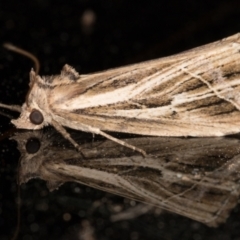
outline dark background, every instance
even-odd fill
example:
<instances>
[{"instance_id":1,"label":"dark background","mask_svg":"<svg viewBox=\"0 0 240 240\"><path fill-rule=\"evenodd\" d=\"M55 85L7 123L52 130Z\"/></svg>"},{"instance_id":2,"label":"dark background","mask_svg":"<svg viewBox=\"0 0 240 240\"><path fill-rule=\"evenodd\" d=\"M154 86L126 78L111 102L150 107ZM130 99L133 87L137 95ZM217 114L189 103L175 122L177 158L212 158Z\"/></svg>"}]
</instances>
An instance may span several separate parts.
<instances>
[{"instance_id":1,"label":"dark background","mask_svg":"<svg viewBox=\"0 0 240 240\"><path fill-rule=\"evenodd\" d=\"M58 74L65 63L72 65L81 73L88 73L122 65L160 57L172 54L223 38L239 32L240 26L240 1L202 0L193 1L187 0L178 1L174 0L162 1L158 0L138 1L119 0L109 1L90 0L66 1L50 1L46 0L26 1L2 0L0 4L0 43L11 42L35 54L41 62L41 75ZM131 221L113 224L100 212L90 220L95 229L96 239L222 239L240 239L239 226L240 228L239 214L236 209L232 214L228 222L217 229L212 229L182 217L168 214L162 216L146 215ZM67 205L59 204L59 197L70 196L75 199L101 199L105 194L101 192L79 186L82 190L77 195L74 191L76 185L67 184L58 191L50 194L47 189L41 190L46 186L40 181L34 181L22 188L22 201L26 203L23 207L21 215L22 221L20 239L73 239L74 229L85 218L72 214L72 219L66 223L63 219L63 213L70 211ZM19 154L16 148L16 144L2 137L0 144L0 184L1 188L0 197L0 239L7 239L11 236L16 226L17 214L15 199L17 194L16 177L16 170ZM24 57L0 48L0 102L11 104L23 104L28 87L28 73L33 66L32 62ZM94 14L95 20L91 27L86 28L82 23L84 14L88 11ZM41 198L47 199L49 206L48 211L36 211L36 201ZM0 115L0 133L4 132L10 128L9 119Z\"/></svg>"}]
</instances>

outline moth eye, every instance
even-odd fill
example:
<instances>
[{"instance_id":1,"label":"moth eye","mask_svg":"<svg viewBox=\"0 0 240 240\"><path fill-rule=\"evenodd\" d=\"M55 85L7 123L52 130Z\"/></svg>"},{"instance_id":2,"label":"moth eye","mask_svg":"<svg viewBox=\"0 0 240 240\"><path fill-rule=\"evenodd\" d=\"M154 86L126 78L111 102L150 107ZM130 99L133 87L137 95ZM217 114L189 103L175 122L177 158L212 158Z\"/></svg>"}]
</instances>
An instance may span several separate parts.
<instances>
[{"instance_id":1,"label":"moth eye","mask_svg":"<svg viewBox=\"0 0 240 240\"><path fill-rule=\"evenodd\" d=\"M31 113L29 117L31 122L34 124L38 125L42 123L44 119L42 113L38 110L34 109Z\"/></svg>"},{"instance_id":2,"label":"moth eye","mask_svg":"<svg viewBox=\"0 0 240 240\"><path fill-rule=\"evenodd\" d=\"M40 141L36 138L32 138L28 139L28 140L26 144L26 150L29 154L33 154L37 152L38 152L38 149L39 151L41 145Z\"/></svg>"}]
</instances>

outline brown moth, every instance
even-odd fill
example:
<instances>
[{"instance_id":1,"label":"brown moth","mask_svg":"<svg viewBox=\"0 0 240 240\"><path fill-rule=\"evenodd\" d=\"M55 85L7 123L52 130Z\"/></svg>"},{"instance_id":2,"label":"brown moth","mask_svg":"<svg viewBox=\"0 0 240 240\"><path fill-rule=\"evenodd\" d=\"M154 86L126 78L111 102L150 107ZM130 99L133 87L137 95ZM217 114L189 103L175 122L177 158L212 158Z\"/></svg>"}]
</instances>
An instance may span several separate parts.
<instances>
[{"instance_id":1,"label":"brown moth","mask_svg":"<svg viewBox=\"0 0 240 240\"><path fill-rule=\"evenodd\" d=\"M216 227L220 224L225 222L233 208L237 206L240 193L239 173L240 169L240 155L239 138L191 138L147 137L126 139L130 144L139 146L149 154L144 159L136 153L110 141L86 142L84 137L76 132L71 131L72 136L81 143L83 154L87 157L87 161L64 139L59 139L59 134L54 131L48 131L44 133L40 131L29 132L18 132L12 139L17 141L21 156L19 166L19 184L25 183L34 178L39 178L46 181L49 190L53 190L67 182L75 182L107 192L173 212L200 222L212 227Z\"/></svg>"},{"instance_id":2,"label":"brown moth","mask_svg":"<svg viewBox=\"0 0 240 240\"><path fill-rule=\"evenodd\" d=\"M101 135L118 143L138 151L145 155L143 150L111 136L104 132L121 132L152 136L193 136L198 137L221 136L240 132L240 94L240 35L236 34L228 38L172 56L123 67L112 69L94 74L80 75L69 65L65 65L59 75L41 77L31 70L30 75L30 88L27 94L26 100L22 107L18 106L13 107L2 104L0 106L21 112L20 118L11 121L17 128L32 129L40 129L50 124L75 146L81 148L67 132L63 126L74 129Z\"/></svg>"}]
</instances>

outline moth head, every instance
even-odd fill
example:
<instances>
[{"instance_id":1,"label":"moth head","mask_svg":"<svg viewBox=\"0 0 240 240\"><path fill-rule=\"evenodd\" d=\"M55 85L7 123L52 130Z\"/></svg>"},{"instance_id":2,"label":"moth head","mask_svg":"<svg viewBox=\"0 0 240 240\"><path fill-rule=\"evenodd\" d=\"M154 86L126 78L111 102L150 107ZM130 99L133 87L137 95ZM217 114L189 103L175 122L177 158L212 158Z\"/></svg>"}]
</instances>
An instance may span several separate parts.
<instances>
[{"instance_id":1,"label":"moth head","mask_svg":"<svg viewBox=\"0 0 240 240\"><path fill-rule=\"evenodd\" d=\"M17 128L24 129L34 129L32 130L40 129L52 122L51 121L51 115L49 112L47 97L48 92L45 88L44 78L39 77L41 76L36 75L33 69L30 73L30 85L29 83L30 88L28 93L26 97L25 103L22 105L21 114L19 118L11 121Z\"/></svg>"},{"instance_id":2,"label":"moth head","mask_svg":"<svg viewBox=\"0 0 240 240\"><path fill-rule=\"evenodd\" d=\"M41 110L37 109L32 109L27 110L25 104L22 107L22 111L20 117L17 119L11 121L17 128L24 129L32 129L34 130L43 128L44 125L47 125L44 118L44 115Z\"/></svg>"}]
</instances>

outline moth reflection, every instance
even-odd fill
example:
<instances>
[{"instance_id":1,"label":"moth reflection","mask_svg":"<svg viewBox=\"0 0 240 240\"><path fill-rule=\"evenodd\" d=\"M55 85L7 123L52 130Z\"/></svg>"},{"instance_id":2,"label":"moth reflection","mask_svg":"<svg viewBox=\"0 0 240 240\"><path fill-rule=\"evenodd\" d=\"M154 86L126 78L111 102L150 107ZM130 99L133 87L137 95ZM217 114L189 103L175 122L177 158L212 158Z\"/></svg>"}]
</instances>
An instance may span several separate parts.
<instances>
[{"instance_id":1,"label":"moth reflection","mask_svg":"<svg viewBox=\"0 0 240 240\"><path fill-rule=\"evenodd\" d=\"M21 153L20 183L25 183L32 178L39 178L45 180L50 190L54 190L66 182L72 181L154 206L179 214L213 227L225 222L233 208L237 205L240 189L239 181L240 159L240 142L238 138L177 138L155 137L133 138L123 139L128 143L139 146L150 154L145 158L133 151L108 140L88 141L77 132L72 133L81 145L85 158L68 142L63 139L55 132L44 132L35 131L20 133L13 137L18 143L18 147Z\"/></svg>"}]
</instances>

